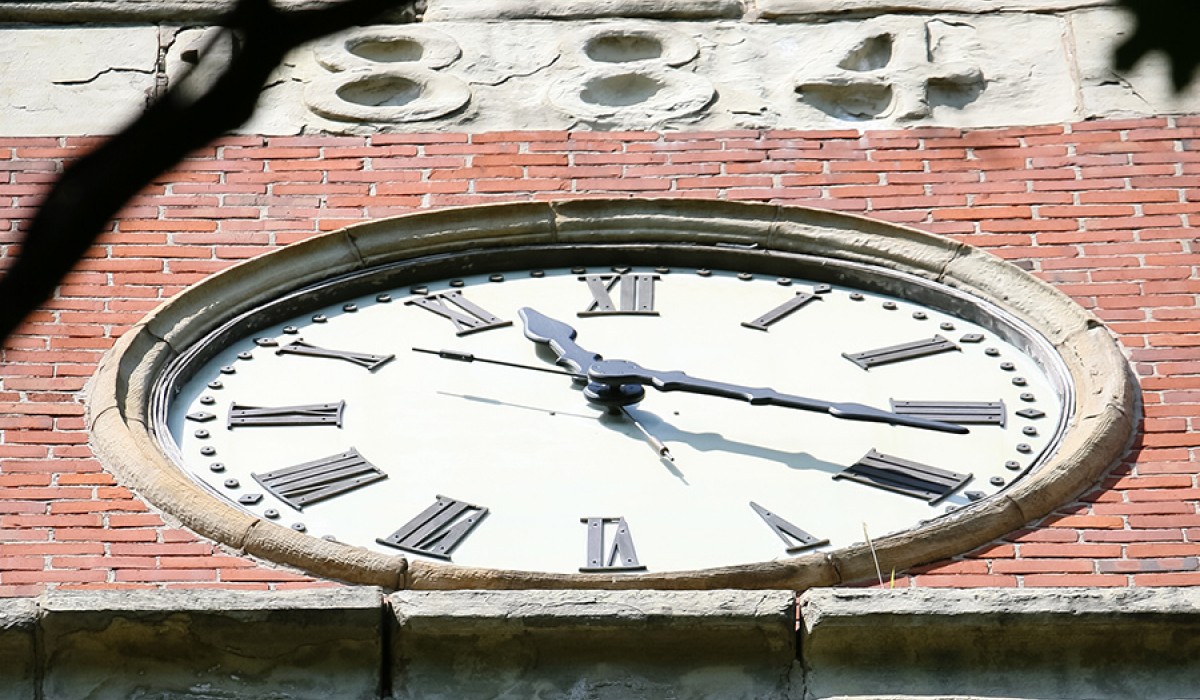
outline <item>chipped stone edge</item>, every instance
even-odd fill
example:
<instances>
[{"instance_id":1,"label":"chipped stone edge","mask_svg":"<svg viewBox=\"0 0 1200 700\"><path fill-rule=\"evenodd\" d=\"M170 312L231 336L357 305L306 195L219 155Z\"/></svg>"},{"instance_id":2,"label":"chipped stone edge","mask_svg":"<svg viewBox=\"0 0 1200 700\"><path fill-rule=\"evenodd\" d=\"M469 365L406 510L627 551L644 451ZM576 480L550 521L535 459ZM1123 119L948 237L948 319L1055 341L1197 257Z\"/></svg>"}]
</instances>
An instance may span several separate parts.
<instances>
[{"instance_id":1,"label":"chipped stone edge","mask_svg":"<svg viewBox=\"0 0 1200 700\"><path fill-rule=\"evenodd\" d=\"M667 199L625 199L503 204L417 213L355 225L243 262L196 285L159 307L121 339L102 361L88 391L87 414L97 457L126 485L197 532L250 554L305 570L313 575L395 589L803 589L859 580L875 574L875 557L889 570L899 570L967 552L1051 512L1090 485L1124 454L1134 435L1139 408L1137 384L1114 339L1097 318L1046 283L984 251L939 236L862 217L814 209L763 204ZM337 274L428 254L518 245L583 242L631 243L636 241L755 244L764 249L825 256L880 265L964 289L1009 310L1050 339L1066 361L1076 385L1074 413L1063 444L1046 465L1003 494L921 527L874 541L874 552L860 545L767 563L702 570L631 575L553 574L458 567L387 555L307 536L236 510L185 477L158 449L145 417L154 380L170 359L228 319L284 293Z\"/></svg>"},{"instance_id":2,"label":"chipped stone edge","mask_svg":"<svg viewBox=\"0 0 1200 700\"><path fill-rule=\"evenodd\" d=\"M237 0L7 0L0 3L0 22L28 22L74 24L97 22L134 23L151 22L201 22L221 19L234 5ZM273 5L281 11L317 8L337 4L337 0L273 0ZM403 19L404 11L397 11L383 18Z\"/></svg>"}]
</instances>

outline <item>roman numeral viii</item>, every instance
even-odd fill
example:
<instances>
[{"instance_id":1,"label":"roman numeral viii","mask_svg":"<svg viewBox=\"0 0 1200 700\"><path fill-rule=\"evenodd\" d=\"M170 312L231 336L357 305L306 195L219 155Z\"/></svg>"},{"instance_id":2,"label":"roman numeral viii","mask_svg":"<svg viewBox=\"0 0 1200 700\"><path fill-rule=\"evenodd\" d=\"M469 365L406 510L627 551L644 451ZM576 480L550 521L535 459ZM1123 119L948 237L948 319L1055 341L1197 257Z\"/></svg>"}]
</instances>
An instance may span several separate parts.
<instances>
[{"instance_id":1,"label":"roman numeral viii","mask_svg":"<svg viewBox=\"0 0 1200 700\"><path fill-rule=\"evenodd\" d=\"M593 298L586 310L577 314L581 317L608 315L659 315L654 309L654 287L659 275L633 273L632 274L588 275L578 278L586 283ZM619 288L618 300L615 304L610 293Z\"/></svg>"},{"instance_id":2,"label":"roman numeral viii","mask_svg":"<svg viewBox=\"0 0 1200 700\"><path fill-rule=\"evenodd\" d=\"M302 510L304 506L324 500L387 478L386 474L369 462L355 449L351 447L349 451L269 472L251 475L254 479L275 497L297 510Z\"/></svg>"}]
</instances>

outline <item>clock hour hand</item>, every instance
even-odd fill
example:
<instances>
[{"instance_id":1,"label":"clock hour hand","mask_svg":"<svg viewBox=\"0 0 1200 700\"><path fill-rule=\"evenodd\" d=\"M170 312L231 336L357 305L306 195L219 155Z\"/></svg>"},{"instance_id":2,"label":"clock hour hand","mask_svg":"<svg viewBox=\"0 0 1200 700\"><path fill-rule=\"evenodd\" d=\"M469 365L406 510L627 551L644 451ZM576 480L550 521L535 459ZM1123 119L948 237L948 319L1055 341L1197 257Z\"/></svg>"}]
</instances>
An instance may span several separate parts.
<instances>
[{"instance_id":1,"label":"clock hour hand","mask_svg":"<svg viewBox=\"0 0 1200 700\"><path fill-rule=\"evenodd\" d=\"M523 323L525 336L536 343L548 345L558 357L557 364L577 373L585 373L592 364L602 359L600 355L584 349L575 342L577 331L567 324L549 317L529 307L518 309L518 313Z\"/></svg>"},{"instance_id":2,"label":"clock hour hand","mask_svg":"<svg viewBox=\"0 0 1200 700\"><path fill-rule=\"evenodd\" d=\"M969 432L967 428L956 424L898 414L857 403L840 403L781 393L769 388L755 388L692 377L682 372L651 370L626 360L601 360L591 365L588 375L591 382L612 387L634 385L650 386L660 391L680 391L745 401L753 405L770 405L824 413L842 419L883 423L960 434Z\"/></svg>"}]
</instances>

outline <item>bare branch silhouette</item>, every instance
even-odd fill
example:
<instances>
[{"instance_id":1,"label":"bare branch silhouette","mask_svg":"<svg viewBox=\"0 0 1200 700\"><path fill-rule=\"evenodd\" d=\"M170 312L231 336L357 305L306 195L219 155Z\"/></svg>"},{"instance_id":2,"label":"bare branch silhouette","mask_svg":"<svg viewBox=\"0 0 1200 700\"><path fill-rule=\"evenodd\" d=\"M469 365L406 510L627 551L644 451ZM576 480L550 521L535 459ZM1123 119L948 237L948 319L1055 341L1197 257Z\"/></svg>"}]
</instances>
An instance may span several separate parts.
<instances>
[{"instance_id":1,"label":"bare branch silhouette","mask_svg":"<svg viewBox=\"0 0 1200 700\"><path fill-rule=\"evenodd\" d=\"M281 12L268 0L240 0L221 23L235 48L226 68L195 97L187 79L177 82L122 131L70 165L47 193L22 242L20 253L0 282L0 339L7 339L29 313L42 304L124 205L154 179L181 161L188 153L244 123L251 115L263 85L288 51L302 43L373 19L384 11L412 5L413 0L349 0L320 8Z\"/></svg>"}]
</instances>

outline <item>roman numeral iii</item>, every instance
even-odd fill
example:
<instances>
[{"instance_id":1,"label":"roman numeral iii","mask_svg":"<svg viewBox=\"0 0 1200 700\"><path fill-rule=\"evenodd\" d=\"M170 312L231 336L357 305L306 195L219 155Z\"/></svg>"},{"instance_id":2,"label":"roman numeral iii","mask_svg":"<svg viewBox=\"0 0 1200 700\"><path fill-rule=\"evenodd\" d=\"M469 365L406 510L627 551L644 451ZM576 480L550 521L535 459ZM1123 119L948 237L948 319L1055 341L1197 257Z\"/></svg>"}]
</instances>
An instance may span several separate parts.
<instances>
[{"instance_id":1,"label":"roman numeral iii","mask_svg":"<svg viewBox=\"0 0 1200 700\"><path fill-rule=\"evenodd\" d=\"M589 275L578 278L586 283L593 298L591 304L583 311L577 314L581 317L608 315L659 315L654 309L654 285L660 276L652 274L631 273L633 274ZM614 303L611 293L619 287L618 302Z\"/></svg>"}]
</instances>

